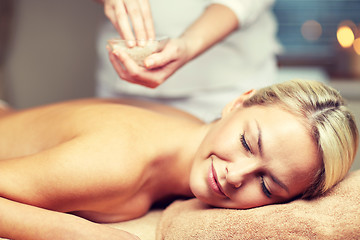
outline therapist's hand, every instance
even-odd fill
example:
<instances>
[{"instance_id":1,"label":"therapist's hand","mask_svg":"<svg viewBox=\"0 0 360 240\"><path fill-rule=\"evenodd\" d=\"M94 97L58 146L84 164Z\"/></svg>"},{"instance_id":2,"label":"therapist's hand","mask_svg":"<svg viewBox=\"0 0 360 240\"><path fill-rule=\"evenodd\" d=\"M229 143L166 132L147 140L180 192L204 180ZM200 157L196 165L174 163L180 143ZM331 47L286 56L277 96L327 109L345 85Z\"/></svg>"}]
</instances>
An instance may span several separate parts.
<instances>
[{"instance_id":1,"label":"therapist's hand","mask_svg":"<svg viewBox=\"0 0 360 240\"><path fill-rule=\"evenodd\" d=\"M181 38L170 39L162 51L148 56L145 60L145 67L138 66L125 52L117 50L112 52L109 48L109 58L118 75L124 80L151 88L156 88L164 82L183 65L191 59L191 50L185 40Z\"/></svg>"},{"instance_id":2,"label":"therapist's hand","mask_svg":"<svg viewBox=\"0 0 360 240\"><path fill-rule=\"evenodd\" d=\"M151 88L155 88L164 82L174 73L186 63L195 58L220 41L221 41L232 32L238 28L239 24L238 18L234 12L226 6L219 4L212 4L206 8L201 16L177 39L170 39L162 51L148 56L145 60L145 68L137 65L125 52L117 51L113 52L109 51L110 61L120 77L129 82L142 85ZM136 2L141 0L131 0ZM125 3L125 0L119 2Z\"/></svg>"},{"instance_id":3,"label":"therapist's hand","mask_svg":"<svg viewBox=\"0 0 360 240\"><path fill-rule=\"evenodd\" d=\"M152 16L150 6L148 0L104 0L104 10L105 14L109 19L112 23L122 38L128 40L132 40L136 39L141 40L155 39L155 34ZM130 47L134 46L135 42L133 41L128 41L129 48ZM130 20L133 26L134 32L132 32Z\"/></svg>"}]
</instances>

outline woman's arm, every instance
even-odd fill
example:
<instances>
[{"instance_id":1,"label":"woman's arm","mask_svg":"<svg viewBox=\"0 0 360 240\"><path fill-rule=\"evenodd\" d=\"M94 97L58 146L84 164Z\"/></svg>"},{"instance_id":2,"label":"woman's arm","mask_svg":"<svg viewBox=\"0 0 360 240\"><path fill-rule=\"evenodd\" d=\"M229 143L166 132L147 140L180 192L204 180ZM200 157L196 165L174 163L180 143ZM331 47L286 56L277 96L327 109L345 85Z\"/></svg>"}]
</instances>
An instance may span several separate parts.
<instances>
[{"instance_id":1,"label":"woman's arm","mask_svg":"<svg viewBox=\"0 0 360 240\"><path fill-rule=\"evenodd\" d=\"M122 231L102 226L73 215L62 213L85 209L102 210L104 205L113 200L101 197L106 195L106 192L116 191L121 185L114 183L120 179L113 176L122 174L111 165L97 160L96 153L110 161L107 155L96 149L96 139L85 137L83 139L77 138L41 152L18 158L0 160L0 170L1 174L0 187L0 237L15 239L137 239L132 235ZM105 181L104 177L105 172L107 177ZM105 152L109 152L105 147Z\"/></svg>"},{"instance_id":2,"label":"woman's arm","mask_svg":"<svg viewBox=\"0 0 360 240\"><path fill-rule=\"evenodd\" d=\"M263 14L271 8L275 1L276 0L211 0L212 5L213 4L220 4L229 7L234 13L237 17L239 22L239 27L242 28L251 27L251 24Z\"/></svg>"},{"instance_id":3,"label":"woman's arm","mask_svg":"<svg viewBox=\"0 0 360 240\"><path fill-rule=\"evenodd\" d=\"M194 58L218 42L222 40L237 28L239 24L237 17L233 11L225 5L217 4L213 4L208 6L202 15L184 32L180 38L180 40L184 41L187 50L187 54L186 62Z\"/></svg>"},{"instance_id":4,"label":"woman's arm","mask_svg":"<svg viewBox=\"0 0 360 240\"><path fill-rule=\"evenodd\" d=\"M12 201L4 198L0 198L0 212L1 216L0 221L0 237L7 238L15 240L19 239L24 240L46 240L50 239L55 240L59 240L84 239L89 240L94 239L98 240L105 239L110 240L112 239L135 240L139 238L127 232L91 222L73 215L48 210Z\"/></svg>"}]
</instances>

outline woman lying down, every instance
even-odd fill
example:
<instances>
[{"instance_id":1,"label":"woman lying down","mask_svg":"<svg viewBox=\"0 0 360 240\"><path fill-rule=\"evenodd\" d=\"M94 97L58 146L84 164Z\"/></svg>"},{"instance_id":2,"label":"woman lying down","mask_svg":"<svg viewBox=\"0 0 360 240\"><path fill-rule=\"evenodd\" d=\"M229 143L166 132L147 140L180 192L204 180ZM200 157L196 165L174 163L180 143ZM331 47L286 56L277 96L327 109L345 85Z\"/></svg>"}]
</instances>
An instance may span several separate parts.
<instances>
[{"instance_id":1,"label":"woman lying down","mask_svg":"<svg viewBox=\"0 0 360 240\"><path fill-rule=\"evenodd\" d=\"M194 117L178 110L145 102L91 99L66 102L20 111L3 111L0 120L0 197L0 237L15 239L139 239L133 235L118 229L114 229L94 222L117 222L143 216L155 202L178 196L195 197L214 207L244 209L289 201L296 198L313 198L326 191L344 178L352 164L358 144L358 131L352 116L344 105L343 100L336 91L318 82L295 80L256 91L246 92L225 107L219 120L206 124Z\"/></svg>"}]
</instances>

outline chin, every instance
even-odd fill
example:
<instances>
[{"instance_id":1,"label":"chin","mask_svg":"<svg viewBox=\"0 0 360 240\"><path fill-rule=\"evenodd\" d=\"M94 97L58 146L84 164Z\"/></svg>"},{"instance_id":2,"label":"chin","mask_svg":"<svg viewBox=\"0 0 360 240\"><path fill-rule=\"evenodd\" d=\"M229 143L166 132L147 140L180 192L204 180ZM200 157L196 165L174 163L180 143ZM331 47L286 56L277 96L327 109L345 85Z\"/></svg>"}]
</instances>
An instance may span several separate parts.
<instances>
[{"instance_id":1,"label":"chin","mask_svg":"<svg viewBox=\"0 0 360 240\"><path fill-rule=\"evenodd\" d=\"M204 203L212 207L223 208L228 208L230 207L226 207L224 203L217 201L216 202L215 196L210 196L209 193L200 192L194 191L192 190L195 197L196 198L203 203Z\"/></svg>"},{"instance_id":2,"label":"chin","mask_svg":"<svg viewBox=\"0 0 360 240\"><path fill-rule=\"evenodd\" d=\"M211 200L211 196L209 196L209 193L205 190L206 188L200 184L198 183L191 182L190 184L190 188L192 192L195 197L196 198L202 202L207 204L213 206L213 202L209 200Z\"/></svg>"},{"instance_id":3,"label":"chin","mask_svg":"<svg viewBox=\"0 0 360 240\"><path fill-rule=\"evenodd\" d=\"M203 196L199 196L195 195L196 198L202 202L212 207L219 208L234 209L243 210L255 208L267 205L270 205L268 204L242 204L240 207L240 204L236 205L232 202L226 201L216 201L216 200L212 198L208 198Z\"/></svg>"}]
</instances>

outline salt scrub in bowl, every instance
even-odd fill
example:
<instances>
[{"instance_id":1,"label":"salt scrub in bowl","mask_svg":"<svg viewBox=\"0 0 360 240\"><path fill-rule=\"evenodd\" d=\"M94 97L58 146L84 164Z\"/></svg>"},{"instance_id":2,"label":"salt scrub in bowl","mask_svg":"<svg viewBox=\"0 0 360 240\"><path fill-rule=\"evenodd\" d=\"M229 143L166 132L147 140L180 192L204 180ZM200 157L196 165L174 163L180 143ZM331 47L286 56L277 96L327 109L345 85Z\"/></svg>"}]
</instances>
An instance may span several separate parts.
<instances>
[{"instance_id":1,"label":"salt scrub in bowl","mask_svg":"<svg viewBox=\"0 0 360 240\"><path fill-rule=\"evenodd\" d=\"M124 51L140 66L144 67L144 62L145 58L154 53L161 51L164 47L169 39L168 37L164 37L154 40L135 40L137 45L133 47L129 47L125 44L127 40L116 38L108 40L108 43L112 51L117 50Z\"/></svg>"}]
</instances>

